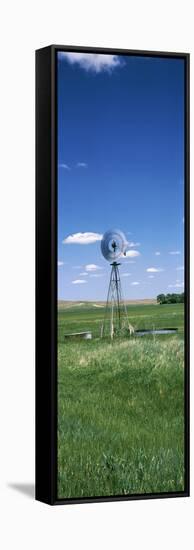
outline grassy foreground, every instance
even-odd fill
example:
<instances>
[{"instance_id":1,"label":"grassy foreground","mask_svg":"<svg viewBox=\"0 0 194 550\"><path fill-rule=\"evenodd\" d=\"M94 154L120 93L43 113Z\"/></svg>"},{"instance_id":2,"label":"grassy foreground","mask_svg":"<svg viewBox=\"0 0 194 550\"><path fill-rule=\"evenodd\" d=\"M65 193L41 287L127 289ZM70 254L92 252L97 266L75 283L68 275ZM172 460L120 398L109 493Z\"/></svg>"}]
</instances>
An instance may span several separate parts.
<instances>
[{"instance_id":1,"label":"grassy foreground","mask_svg":"<svg viewBox=\"0 0 194 550\"><path fill-rule=\"evenodd\" d=\"M69 341L63 342L62 333L68 324L68 312L59 313L58 378L58 498L66 498L96 496L121 495L137 493L180 491L184 489L184 458L183 454L184 442L184 354L181 321L183 317L183 309L176 305L171 307L171 314L178 314L180 333L166 337L147 337L116 340L112 343L97 338L90 341ZM168 306L153 306L160 316L168 314ZM74 325L73 318L77 324L80 313L76 312L69 317L70 325ZM147 328L150 306L144 306L144 312ZM88 317L93 313L85 311L85 327ZM177 322L172 324L172 317L168 326L177 326ZM84 313L82 311L80 326L81 330ZM96 311L93 315L96 324ZM151 315L150 323L154 322Z\"/></svg>"}]
</instances>

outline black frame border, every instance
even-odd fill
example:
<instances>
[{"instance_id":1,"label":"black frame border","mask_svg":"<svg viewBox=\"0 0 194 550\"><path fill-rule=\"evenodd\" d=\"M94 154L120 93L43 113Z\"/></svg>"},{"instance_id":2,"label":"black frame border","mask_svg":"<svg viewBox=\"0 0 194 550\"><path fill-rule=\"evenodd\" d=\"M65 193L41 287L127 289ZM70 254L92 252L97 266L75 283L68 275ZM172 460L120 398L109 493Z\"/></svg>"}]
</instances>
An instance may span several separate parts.
<instances>
[{"instance_id":1,"label":"black frame border","mask_svg":"<svg viewBox=\"0 0 194 550\"><path fill-rule=\"evenodd\" d=\"M53 45L36 50L36 384L36 470L35 474L36 482L35 498L50 505L101 502L139 500L180 497L186 497L190 495L190 361L189 345L190 311L189 307L190 301L190 57L189 53L164 52L111 48ZM57 494L57 403L58 398L57 385L57 55L59 51L72 52L97 53L145 57L180 58L184 60L185 73L184 152L185 199L184 203L185 215L185 228L184 232L185 250L185 365L184 371L185 399L184 413L185 427L184 449L185 459L185 490L178 492L154 493L123 495L58 499Z\"/></svg>"}]
</instances>

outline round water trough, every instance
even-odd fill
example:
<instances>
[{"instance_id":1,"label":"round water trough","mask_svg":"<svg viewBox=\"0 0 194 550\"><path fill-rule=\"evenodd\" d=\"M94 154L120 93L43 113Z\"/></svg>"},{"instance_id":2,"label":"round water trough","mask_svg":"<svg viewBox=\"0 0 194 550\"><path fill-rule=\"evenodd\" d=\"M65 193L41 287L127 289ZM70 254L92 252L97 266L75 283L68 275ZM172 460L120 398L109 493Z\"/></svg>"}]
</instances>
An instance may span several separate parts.
<instances>
[{"instance_id":1,"label":"round water trough","mask_svg":"<svg viewBox=\"0 0 194 550\"><path fill-rule=\"evenodd\" d=\"M79 339L92 339L92 332L88 331L84 331L86 332L80 332L70 333L64 334L64 339L70 339L68 338Z\"/></svg>"},{"instance_id":2,"label":"round water trough","mask_svg":"<svg viewBox=\"0 0 194 550\"><path fill-rule=\"evenodd\" d=\"M166 328L162 329L140 329L135 331L134 334L137 336L154 335L161 335L177 333L178 329L176 328Z\"/></svg>"}]
</instances>

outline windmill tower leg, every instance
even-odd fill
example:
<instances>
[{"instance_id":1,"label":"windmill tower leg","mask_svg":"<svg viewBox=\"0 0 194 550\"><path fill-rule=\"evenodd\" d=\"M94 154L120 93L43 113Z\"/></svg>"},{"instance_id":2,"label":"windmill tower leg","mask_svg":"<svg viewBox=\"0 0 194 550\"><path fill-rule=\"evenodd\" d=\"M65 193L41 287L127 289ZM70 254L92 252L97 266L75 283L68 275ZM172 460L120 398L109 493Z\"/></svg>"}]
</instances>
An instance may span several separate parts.
<instances>
[{"instance_id":1,"label":"windmill tower leg","mask_svg":"<svg viewBox=\"0 0 194 550\"><path fill-rule=\"evenodd\" d=\"M113 268L112 266L111 272L109 286L108 291L106 304L105 311L104 319L101 328L101 337L105 336L105 333L106 325L108 322L109 314L109 310L111 306L110 328L110 332L111 338L113 338L114 328L114 303L112 298L113 296L112 292L113 290Z\"/></svg>"}]
</instances>

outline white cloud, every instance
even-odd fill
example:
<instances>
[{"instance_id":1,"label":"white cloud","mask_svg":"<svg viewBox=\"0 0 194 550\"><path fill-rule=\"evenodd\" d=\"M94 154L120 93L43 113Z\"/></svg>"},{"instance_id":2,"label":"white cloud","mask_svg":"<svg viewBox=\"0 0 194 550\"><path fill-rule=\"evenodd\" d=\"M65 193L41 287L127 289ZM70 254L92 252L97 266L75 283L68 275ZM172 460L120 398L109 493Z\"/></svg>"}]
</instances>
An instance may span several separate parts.
<instances>
[{"instance_id":1,"label":"white cloud","mask_svg":"<svg viewBox=\"0 0 194 550\"><path fill-rule=\"evenodd\" d=\"M67 164L63 163L60 163L59 166L59 168L64 168L62 169L70 170L70 168Z\"/></svg>"},{"instance_id":2,"label":"white cloud","mask_svg":"<svg viewBox=\"0 0 194 550\"><path fill-rule=\"evenodd\" d=\"M95 278L101 277L104 275L102 274L97 273L93 273L89 275L91 276L89 277L97 277Z\"/></svg>"},{"instance_id":3,"label":"white cloud","mask_svg":"<svg viewBox=\"0 0 194 550\"><path fill-rule=\"evenodd\" d=\"M122 277L127 277L131 276L131 273L124 273L123 272Z\"/></svg>"},{"instance_id":4,"label":"white cloud","mask_svg":"<svg viewBox=\"0 0 194 550\"><path fill-rule=\"evenodd\" d=\"M88 166L87 163L83 162L78 162L77 165L77 167L83 167L84 168Z\"/></svg>"},{"instance_id":5,"label":"white cloud","mask_svg":"<svg viewBox=\"0 0 194 550\"><path fill-rule=\"evenodd\" d=\"M87 281L82 279L78 279L73 281L72 280L72 284L83 284L87 282Z\"/></svg>"},{"instance_id":6,"label":"white cloud","mask_svg":"<svg viewBox=\"0 0 194 550\"><path fill-rule=\"evenodd\" d=\"M180 266L175 269L178 271L183 271L184 270L184 266Z\"/></svg>"},{"instance_id":7,"label":"white cloud","mask_svg":"<svg viewBox=\"0 0 194 550\"><path fill-rule=\"evenodd\" d=\"M60 267L64 265L64 262L60 261L58 261L58 267Z\"/></svg>"},{"instance_id":8,"label":"white cloud","mask_svg":"<svg viewBox=\"0 0 194 550\"><path fill-rule=\"evenodd\" d=\"M139 282L135 281L130 284L134 286L141 284Z\"/></svg>"},{"instance_id":9,"label":"white cloud","mask_svg":"<svg viewBox=\"0 0 194 550\"><path fill-rule=\"evenodd\" d=\"M85 270L88 272L94 272L102 269L101 267L95 264L88 264L84 266Z\"/></svg>"},{"instance_id":10,"label":"white cloud","mask_svg":"<svg viewBox=\"0 0 194 550\"><path fill-rule=\"evenodd\" d=\"M174 283L176 284L172 284L168 285L168 288L183 288L184 287L184 283Z\"/></svg>"},{"instance_id":11,"label":"white cloud","mask_svg":"<svg viewBox=\"0 0 194 550\"><path fill-rule=\"evenodd\" d=\"M80 276L88 276L88 274L85 270L84 272L79 273Z\"/></svg>"},{"instance_id":12,"label":"white cloud","mask_svg":"<svg viewBox=\"0 0 194 550\"><path fill-rule=\"evenodd\" d=\"M156 251L155 254L156 256L160 256L161 253L158 251Z\"/></svg>"},{"instance_id":13,"label":"white cloud","mask_svg":"<svg viewBox=\"0 0 194 550\"><path fill-rule=\"evenodd\" d=\"M121 256L125 258L126 256L127 258L132 257L136 257L140 256L140 252L136 250L129 250L127 251L126 252L124 256L124 254Z\"/></svg>"},{"instance_id":14,"label":"white cloud","mask_svg":"<svg viewBox=\"0 0 194 550\"><path fill-rule=\"evenodd\" d=\"M78 244L85 245L94 243L98 241L101 241L102 237L102 234L91 232L86 232L82 233L81 232L73 234L67 236L62 242L64 243L62 244Z\"/></svg>"},{"instance_id":15,"label":"white cloud","mask_svg":"<svg viewBox=\"0 0 194 550\"><path fill-rule=\"evenodd\" d=\"M165 271L161 268L149 267L151 268L147 268L146 271L150 273L155 273Z\"/></svg>"},{"instance_id":16,"label":"white cloud","mask_svg":"<svg viewBox=\"0 0 194 550\"><path fill-rule=\"evenodd\" d=\"M154 277L154 275L149 275L148 278L153 279Z\"/></svg>"},{"instance_id":17,"label":"white cloud","mask_svg":"<svg viewBox=\"0 0 194 550\"><path fill-rule=\"evenodd\" d=\"M170 251L169 254L172 255L180 255L181 252L179 251Z\"/></svg>"},{"instance_id":18,"label":"white cloud","mask_svg":"<svg viewBox=\"0 0 194 550\"><path fill-rule=\"evenodd\" d=\"M87 71L92 71L96 73L101 73L99 72L105 71L110 73L115 67L124 65L124 61L120 59L118 55L99 54L79 52L60 52L60 59L64 58L71 64L78 64L82 68Z\"/></svg>"},{"instance_id":19,"label":"white cloud","mask_svg":"<svg viewBox=\"0 0 194 550\"><path fill-rule=\"evenodd\" d=\"M130 241L132 242L128 242L128 246L131 247L136 247L140 246L141 243L137 242Z\"/></svg>"}]
</instances>

